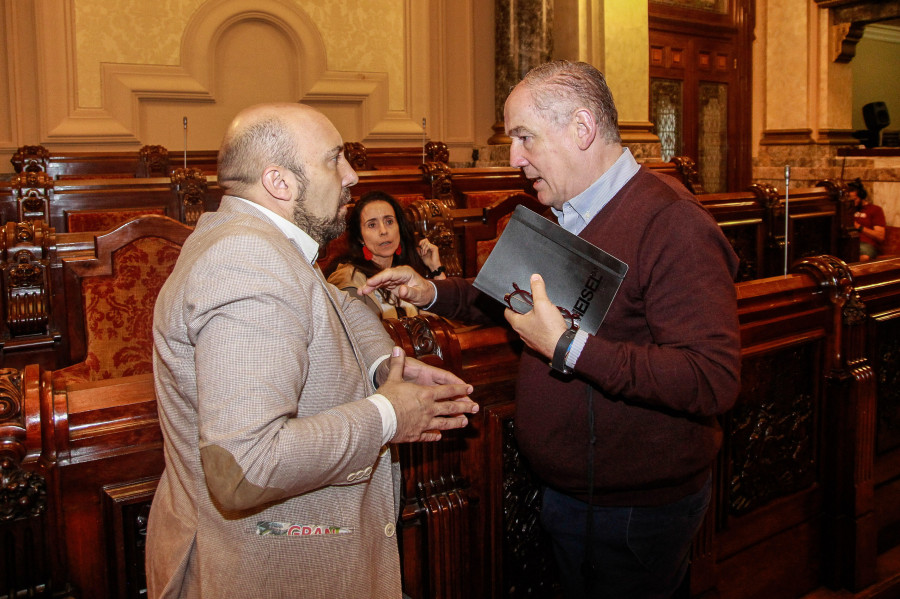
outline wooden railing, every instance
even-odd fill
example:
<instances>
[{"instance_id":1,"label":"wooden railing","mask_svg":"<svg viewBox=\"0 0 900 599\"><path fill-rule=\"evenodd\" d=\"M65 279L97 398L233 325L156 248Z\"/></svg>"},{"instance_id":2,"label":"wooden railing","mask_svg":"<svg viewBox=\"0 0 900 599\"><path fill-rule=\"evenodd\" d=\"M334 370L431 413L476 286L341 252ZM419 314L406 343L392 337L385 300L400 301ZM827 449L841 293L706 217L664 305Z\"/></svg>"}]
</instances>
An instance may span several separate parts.
<instances>
[{"instance_id":1,"label":"wooden railing","mask_svg":"<svg viewBox=\"0 0 900 599\"><path fill-rule=\"evenodd\" d=\"M692 597L798 597L818 587L858 591L874 587L884 594L900 590L900 573L880 566L880 557L900 545L900 433L900 360L900 258L848 266L831 256L816 256L797 262L790 275L737 283L742 350L742 390L735 408L721 419L725 440L715 468L713 500L707 519L695 542L689 582ZM33 585L58 592L70 585L78 597L138 597L142 587L142 537L149 505L163 461L151 374L54 388L49 370L34 365L0 375L0 459L6 491L0 513L13 514L2 525L17 560L28 550ZM440 443L404 446L402 453L405 497L400 535L405 589L412 597L524 597L550 593L556 585L549 550L538 526L538 484L519 457L513 433L514 387L520 344L506 326L455 329L432 316L385 322L388 333L412 355L452 369L476 387L474 397L483 407L467 429L447 435Z\"/></svg>"},{"instance_id":2,"label":"wooden railing","mask_svg":"<svg viewBox=\"0 0 900 599\"><path fill-rule=\"evenodd\" d=\"M216 209L222 193L215 181L195 172L177 172L170 178L49 181L42 173L28 173L0 192L0 215L6 220L0 263L2 269L0 343L4 365L20 368L34 361L52 369L67 366L68 302L60 278L62 259L74 253L92 250L94 233L111 229L142 214L165 215L191 226L203 212ZM417 170L360 171L360 183L353 188L354 197L373 189L386 189L400 197L417 233L437 244L449 275L474 277L515 206L523 204L541 213L547 211L528 190L528 184L517 168L451 169L437 163ZM852 224L852 209L841 187L824 180L817 187L791 190L787 231L785 225L785 199L782 191L756 186L747 191L697 196L721 226L740 259L738 282L783 274L785 267L806 256L828 254L853 264L858 258L858 235ZM339 238L320 254L320 264L327 273L346 244ZM487 202L477 208L464 205L469 202ZM673 166L655 165L663 172ZM785 252L785 231L790 241Z\"/></svg>"},{"instance_id":3,"label":"wooden railing","mask_svg":"<svg viewBox=\"0 0 900 599\"><path fill-rule=\"evenodd\" d=\"M170 151L162 145L145 145L137 151L105 152L51 152L42 145L27 145L18 148L10 160L16 174L43 172L52 180L75 179L169 177L178 169L194 169L205 175L216 174L217 150ZM424 146L402 147L367 147L357 142L344 143L344 154L356 170L375 170L405 168L414 168L426 162L449 163L449 150L445 143L439 142L427 142Z\"/></svg>"}]
</instances>

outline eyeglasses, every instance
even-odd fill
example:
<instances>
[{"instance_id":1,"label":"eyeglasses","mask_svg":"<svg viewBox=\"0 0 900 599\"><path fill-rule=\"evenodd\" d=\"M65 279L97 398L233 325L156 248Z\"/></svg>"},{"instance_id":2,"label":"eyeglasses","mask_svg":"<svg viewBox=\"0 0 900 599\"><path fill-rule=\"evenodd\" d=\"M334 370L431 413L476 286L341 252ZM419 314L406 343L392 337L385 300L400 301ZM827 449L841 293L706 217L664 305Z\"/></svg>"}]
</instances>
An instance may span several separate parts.
<instances>
[{"instance_id":1,"label":"eyeglasses","mask_svg":"<svg viewBox=\"0 0 900 599\"><path fill-rule=\"evenodd\" d=\"M530 311L533 307L533 297L530 292L520 289L516 283L512 284L514 291L504 295L504 300L510 309L519 314L524 314ZM562 315L569 329L577 330L579 325L579 317L574 315L568 310L560 306L556 306Z\"/></svg>"}]
</instances>

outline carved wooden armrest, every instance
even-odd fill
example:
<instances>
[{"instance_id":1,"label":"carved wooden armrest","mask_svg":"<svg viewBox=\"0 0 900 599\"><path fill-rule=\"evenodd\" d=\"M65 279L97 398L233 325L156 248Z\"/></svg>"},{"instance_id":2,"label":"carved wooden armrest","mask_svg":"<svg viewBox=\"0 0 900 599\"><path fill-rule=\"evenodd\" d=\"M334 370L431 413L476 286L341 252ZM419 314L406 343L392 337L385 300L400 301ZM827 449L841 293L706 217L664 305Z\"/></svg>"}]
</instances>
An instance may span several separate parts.
<instances>
[{"instance_id":1,"label":"carved wooden armrest","mask_svg":"<svg viewBox=\"0 0 900 599\"><path fill-rule=\"evenodd\" d=\"M428 314L421 314L414 317L406 317L399 319L386 319L382 322L396 345L402 347L406 355L453 372L458 375L461 373L462 363L461 351L458 338L452 326L442 318Z\"/></svg>"},{"instance_id":2,"label":"carved wooden armrest","mask_svg":"<svg viewBox=\"0 0 900 599\"><path fill-rule=\"evenodd\" d=\"M34 464L41 450L41 431L39 398L34 383L40 369L36 367L29 367L30 380L27 384L23 371L9 368L0 369L0 522L40 516L46 509L47 501L46 479L25 463ZM30 396L26 401L26 388L31 390Z\"/></svg>"}]
</instances>

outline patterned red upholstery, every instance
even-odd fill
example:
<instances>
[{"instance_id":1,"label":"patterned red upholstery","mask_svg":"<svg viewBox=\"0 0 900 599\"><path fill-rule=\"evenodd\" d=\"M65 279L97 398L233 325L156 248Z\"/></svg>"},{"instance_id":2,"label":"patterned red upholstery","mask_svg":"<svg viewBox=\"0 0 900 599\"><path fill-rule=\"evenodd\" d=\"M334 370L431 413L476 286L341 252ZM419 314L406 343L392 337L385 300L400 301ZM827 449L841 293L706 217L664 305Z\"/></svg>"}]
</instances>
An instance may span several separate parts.
<instances>
[{"instance_id":1,"label":"patterned red upholstery","mask_svg":"<svg viewBox=\"0 0 900 599\"><path fill-rule=\"evenodd\" d=\"M121 225L140 216L151 214L160 215L165 215L165 208L157 208L135 209L85 210L71 211L66 214L68 232L79 232L106 231Z\"/></svg>"},{"instance_id":2,"label":"patterned red upholstery","mask_svg":"<svg viewBox=\"0 0 900 599\"><path fill-rule=\"evenodd\" d=\"M70 291L80 290L81 301L73 304L81 307L83 322L84 360L52 373L54 387L63 388L68 384L148 373L152 372L152 325L154 304L161 288L174 266L190 228L166 217L147 216L127 223L113 232L97 237L98 257L72 268L81 272L76 284L66 285ZM167 229L156 235L153 225L162 225ZM70 321L70 333L76 329ZM69 318L76 318L70 309Z\"/></svg>"}]
</instances>

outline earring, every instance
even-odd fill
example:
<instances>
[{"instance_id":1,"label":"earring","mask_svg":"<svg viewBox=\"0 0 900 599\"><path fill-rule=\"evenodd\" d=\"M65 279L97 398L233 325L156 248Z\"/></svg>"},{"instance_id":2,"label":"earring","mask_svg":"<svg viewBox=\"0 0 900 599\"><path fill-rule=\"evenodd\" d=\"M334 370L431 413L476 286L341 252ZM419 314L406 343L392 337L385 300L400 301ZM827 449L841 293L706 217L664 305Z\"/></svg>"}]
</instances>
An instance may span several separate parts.
<instances>
[{"instance_id":1,"label":"earring","mask_svg":"<svg viewBox=\"0 0 900 599\"><path fill-rule=\"evenodd\" d=\"M368 247L364 246L363 246L362 250L364 258L369 261L371 261L374 257L372 252L370 251Z\"/></svg>"},{"instance_id":2,"label":"earring","mask_svg":"<svg viewBox=\"0 0 900 599\"><path fill-rule=\"evenodd\" d=\"M398 246L395 252L396 255L399 256L401 255L402 247L401 243L400 245L399 243Z\"/></svg>"}]
</instances>

